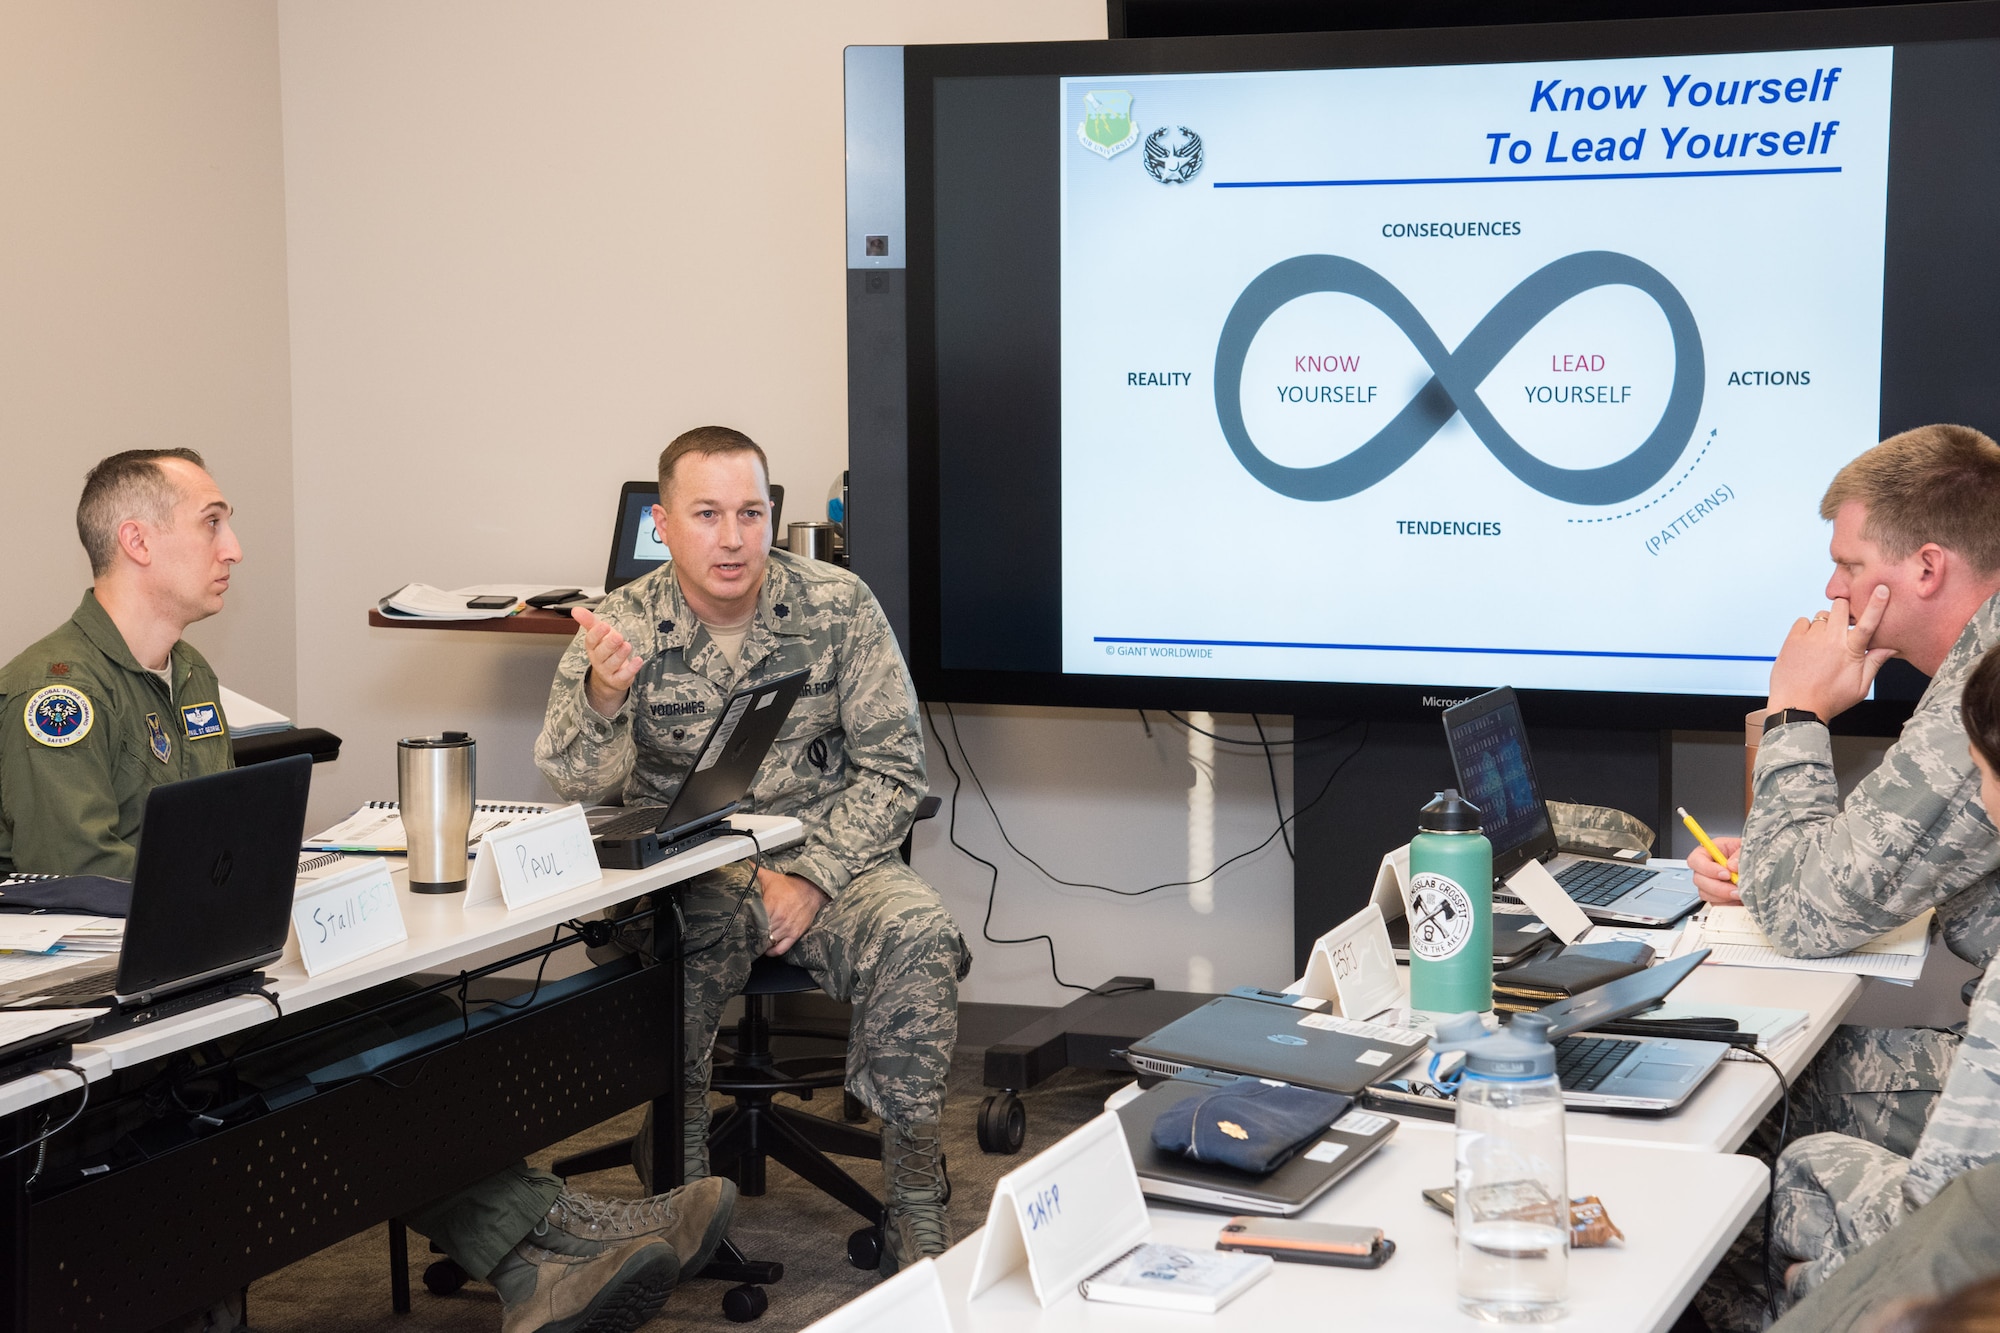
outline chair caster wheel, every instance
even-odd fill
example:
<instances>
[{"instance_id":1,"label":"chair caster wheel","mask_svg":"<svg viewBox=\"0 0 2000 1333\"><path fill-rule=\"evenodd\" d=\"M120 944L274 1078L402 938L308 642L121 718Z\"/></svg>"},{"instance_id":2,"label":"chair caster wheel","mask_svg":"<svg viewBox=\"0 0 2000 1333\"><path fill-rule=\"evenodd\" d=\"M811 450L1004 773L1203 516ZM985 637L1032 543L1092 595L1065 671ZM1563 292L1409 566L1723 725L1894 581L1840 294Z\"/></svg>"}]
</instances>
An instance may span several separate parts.
<instances>
[{"instance_id":1,"label":"chair caster wheel","mask_svg":"<svg viewBox=\"0 0 2000 1333\"><path fill-rule=\"evenodd\" d=\"M743 1323L755 1320L765 1313L768 1307L768 1296L761 1286L746 1284L731 1288L723 1294L722 1306L724 1315L730 1322Z\"/></svg>"},{"instance_id":2,"label":"chair caster wheel","mask_svg":"<svg viewBox=\"0 0 2000 1333\"><path fill-rule=\"evenodd\" d=\"M1004 1091L987 1097L981 1103L977 1124L977 1139L982 1151L991 1154L1017 1154L1024 1144L1026 1116L1024 1105L1012 1091Z\"/></svg>"},{"instance_id":3,"label":"chair caster wheel","mask_svg":"<svg viewBox=\"0 0 2000 1333\"><path fill-rule=\"evenodd\" d=\"M876 1271L879 1267L883 1252L883 1234L879 1227L861 1227L848 1237L847 1250L849 1261L856 1268L865 1271Z\"/></svg>"},{"instance_id":4,"label":"chair caster wheel","mask_svg":"<svg viewBox=\"0 0 2000 1333\"><path fill-rule=\"evenodd\" d=\"M850 1093L842 1092L842 1120L851 1124L863 1122L868 1114L865 1106Z\"/></svg>"},{"instance_id":5,"label":"chair caster wheel","mask_svg":"<svg viewBox=\"0 0 2000 1333\"><path fill-rule=\"evenodd\" d=\"M469 1279L468 1274L451 1259L443 1259L428 1265L422 1276L423 1285L433 1294L440 1297L452 1295L464 1287Z\"/></svg>"}]
</instances>

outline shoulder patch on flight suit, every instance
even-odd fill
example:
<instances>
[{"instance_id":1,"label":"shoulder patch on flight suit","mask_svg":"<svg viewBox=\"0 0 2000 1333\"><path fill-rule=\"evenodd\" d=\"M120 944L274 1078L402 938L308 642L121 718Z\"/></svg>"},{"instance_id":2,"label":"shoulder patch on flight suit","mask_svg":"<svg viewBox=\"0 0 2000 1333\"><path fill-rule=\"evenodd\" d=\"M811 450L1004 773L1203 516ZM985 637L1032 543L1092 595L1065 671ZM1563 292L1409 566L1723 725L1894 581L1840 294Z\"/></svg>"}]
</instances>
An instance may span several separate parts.
<instances>
[{"instance_id":1,"label":"shoulder patch on flight suit","mask_svg":"<svg viewBox=\"0 0 2000 1333\"><path fill-rule=\"evenodd\" d=\"M181 711L186 735L191 740L221 735L224 729L218 706L214 701L182 706Z\"/></svg>"},{"instance_id":2,"label":"shoulder patch on flight suit","mask_svg":"<svg viewBox=\"0 0 2000 1333\"><path fill-rule=\"evenodd\" d=\"M28 734L40 744L53 748L62 748L77 743L87 736L94 722L94 707L83 693L67 685L50 685L31 695L24 708L23 717Z\"/></svg>"},{"instance_id":3,"label":"shoulder patch on flight suit","mask_svg":"<svg viewBox=\"0 0 2000 1333\"><path fill-rule=\"evenodd\" d=\"M156 759L164 764L170 759L171 743L166 731L157 713L148 713L145 718L148 729L150 749Z\"/></svg>"}]
</instances>

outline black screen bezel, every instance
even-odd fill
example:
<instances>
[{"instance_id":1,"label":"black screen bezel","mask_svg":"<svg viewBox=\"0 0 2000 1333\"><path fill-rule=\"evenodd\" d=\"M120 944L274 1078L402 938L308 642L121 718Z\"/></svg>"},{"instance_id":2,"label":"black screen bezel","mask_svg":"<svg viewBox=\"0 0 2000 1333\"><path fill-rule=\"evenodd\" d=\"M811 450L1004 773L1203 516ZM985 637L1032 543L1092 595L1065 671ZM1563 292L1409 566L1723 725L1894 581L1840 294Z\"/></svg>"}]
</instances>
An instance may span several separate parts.
<instances>
[{"instance_id":1,"label":"black screen bezel","mask_svg":"<svg viewBox=\"0 0 2000 1333\"><path fill-rule=\"evenodd\" d=\"M905 48L910 610L909 664L922 697L960 702L1119 708L1176 708L1417 721L1484 691L1474 687L1274 680L1136 677L1035 670L974 670L943 665L940 541L948 518L942 510L938 381L933 82L943 78L1147 74L1446 65L1548 59L1595 59L2000 39L2000 0L1969 0L1959 3L1765 14L1478 27L1087 42L913 46ZM1761 700L1742 696L1523 690L1523 706L1567 726L1643 729L1733 730ZM1911 713L1923 679L1903 668L1891 697L1865 701L1835 720L1835 731L1894 736Z\"/></svg>"}]
</instances>

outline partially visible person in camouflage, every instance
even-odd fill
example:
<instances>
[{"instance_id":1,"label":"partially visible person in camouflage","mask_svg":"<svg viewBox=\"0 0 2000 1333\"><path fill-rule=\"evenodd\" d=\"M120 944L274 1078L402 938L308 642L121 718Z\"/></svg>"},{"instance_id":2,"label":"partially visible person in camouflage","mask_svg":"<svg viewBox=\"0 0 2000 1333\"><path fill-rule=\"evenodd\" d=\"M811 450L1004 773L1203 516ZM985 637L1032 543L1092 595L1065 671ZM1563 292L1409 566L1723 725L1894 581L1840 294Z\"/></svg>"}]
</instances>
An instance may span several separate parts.
<instances>
[{"instance_id":1,"label":"partially visible person in camouflage","mask_svg":"<svg viewBox=\"0 0 2000 1333\"><path fill-rule=\"evenodd\" d=\"M1952 951L1984 968L2000 945L2000 837L1976 800L1979 785L1959 712L1960 695L1976 660L2000 640L2000 445L1969 427L1938 425L1895 435L1838 472L1821 503L1821 516L1833 521L1831 609L1795 623L1772 668L1767 726L1756 760L1752 803L1742 839L1718 839L1741 888L1700 849L1688 861L1704 899L1745 905L1778 949L1798 957L1844 952L1935 907ZM1958 1043L1952 1031L1843 1028L1794 1088L1794 1131L1846 1133L1905 1156L1914 1152ZM1882 662L1900 655L1933 679L1897 741L1842 805L1838 794L1826 721L1865 697Z\"/></svg>"},{"instance_id":2,"label":"partially visible person in camouflage","mask_svg":"<svg viewBox=\"0 0 2000 1333\"><path fill-rule=\"evenodd\" d=\"M2000 1158L2000 959L1994 960L1974 993L1966 1026L1935 1105L1912 1148L1907 1153L1842 1133L1817 1133L1793 1143L1779 1158L1771 1214L1771 1254L1781 1307L1793 1303L1839 1269L1852 1254L1883 1236L1909 1212L1922 1207L1955 1177ZM2000 648L1980 657L1963 688L1962 714L1977 780L1974 796L1988 819L2000 816Z\"/></svg>"},{"instance_id":3,"label":"partially visible person in camouflage","mask_svg":"<svg viewBox=\"0 0 2000 1333\"><path fill-rule=\"evenodd\" d=\"M661 455L655 525L673 559L576 616L582 628L559 665L535 754L540 770L568 798L664 805L680 787L717 712L733 690L807 668L813 673L746 798L750 812L797 816L807 830L803 844L698 876L682 889L687 973L686 1169L691 1180L705 1175L709 1057L724 1004L739 992L756 957L775 954L807 970L829 995L854 1005L846 1087L883 1121L883 1160L889 1195L882 1272L947 1247L938 1122L956 1031L957 988L971 955L939 897L897 855L927 783L914 688L881 608L861 580L836 566L771 550L768 466L761 448L736 430L706 426L678 436Z\"/></svg>"}]
</instances>

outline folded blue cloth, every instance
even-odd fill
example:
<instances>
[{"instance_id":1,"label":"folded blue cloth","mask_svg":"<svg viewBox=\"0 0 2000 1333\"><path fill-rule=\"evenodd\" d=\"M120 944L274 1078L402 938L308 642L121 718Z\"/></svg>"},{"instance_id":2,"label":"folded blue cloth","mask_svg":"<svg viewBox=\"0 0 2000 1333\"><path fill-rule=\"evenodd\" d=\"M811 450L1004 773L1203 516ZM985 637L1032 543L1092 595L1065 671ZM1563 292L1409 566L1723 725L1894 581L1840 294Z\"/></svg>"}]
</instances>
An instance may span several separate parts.
<instances>
[{"instance_id":1,"label":"folded blue cloth","mask_svg":"<svg viewBox=\"0 0 2000 1333\"><path fill-rule=\"evenodd\" d=\"M1292 1086L1273 1085L1258 1079L1245 1077L1226 1087L1206 1089L1169 1107L1158 1116L1151 1135L1155 1147L1207 1165L1218 1165L1260 1176L1277 1169L1342 1115L1353 1102L1348 1096Z\"/></svg>"}]
</instances>

